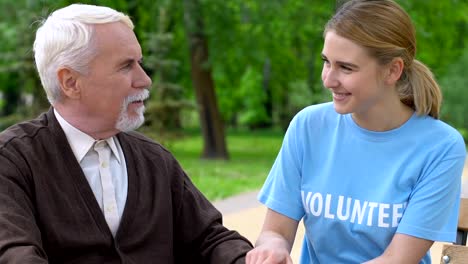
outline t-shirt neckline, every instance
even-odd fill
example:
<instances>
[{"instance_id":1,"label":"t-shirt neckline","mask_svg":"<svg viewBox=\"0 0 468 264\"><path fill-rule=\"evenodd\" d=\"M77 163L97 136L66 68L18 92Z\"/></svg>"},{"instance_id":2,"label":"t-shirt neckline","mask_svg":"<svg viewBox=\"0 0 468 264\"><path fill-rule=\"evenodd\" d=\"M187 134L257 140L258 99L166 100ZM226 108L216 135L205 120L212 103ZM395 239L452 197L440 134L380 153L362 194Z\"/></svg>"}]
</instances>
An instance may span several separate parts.
<instances>
[{"instance_id":1,"label":"t-shirt neckline","mask_svg":"<svg viewBox=\"0 0 468 264\"><path fill-rule=\"evenodd\" d=\"M408 129L417 117L415 111L408 120L398 127L390 130L384 131L374 131L366 129L358 125L353 119L351 114L345 114L344 116L346 124L355 132L355 134L365 139L373 141L385 141L390 140L395 137L399 135Z\"/></svg>"}]
</instances>

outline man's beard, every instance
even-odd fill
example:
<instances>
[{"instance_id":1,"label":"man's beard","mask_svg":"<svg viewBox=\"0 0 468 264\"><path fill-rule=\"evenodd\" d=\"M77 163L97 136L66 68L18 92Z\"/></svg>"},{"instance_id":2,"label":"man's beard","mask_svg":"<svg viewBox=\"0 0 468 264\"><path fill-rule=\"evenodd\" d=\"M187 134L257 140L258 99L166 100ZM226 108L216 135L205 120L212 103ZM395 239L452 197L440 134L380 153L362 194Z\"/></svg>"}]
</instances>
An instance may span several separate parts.
<instances>
[{"instance_id":1,"label":"man's beard","mask_svg":"<svg viewBox=\"0 0 468 264\"><path fill-rule=\"evenodd\" d=\"M125 99L122 105L120 114L115 127L119 130L124 132L133 130L139 128L144 122L144 115L145 107L144 105L135 109L136 115L131 117L128 112L128 107L131 102L139 101L143 101L149 97L149 91L145 89L142 92L135 95L131 95L126 98Z\"/></svg>"}]
</instances>

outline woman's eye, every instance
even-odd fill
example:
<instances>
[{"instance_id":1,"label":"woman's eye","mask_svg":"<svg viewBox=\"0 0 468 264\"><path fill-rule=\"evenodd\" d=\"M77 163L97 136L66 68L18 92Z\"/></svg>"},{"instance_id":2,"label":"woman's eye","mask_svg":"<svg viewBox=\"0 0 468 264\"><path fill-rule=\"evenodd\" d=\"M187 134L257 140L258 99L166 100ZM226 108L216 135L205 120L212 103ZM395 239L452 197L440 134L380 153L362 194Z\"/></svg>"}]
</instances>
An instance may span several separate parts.
<instances>
[{"instance_id":1,"label":"woman's eye","mask_svg":"<svg viewBox=\"0 0 468 264\"><path fill-rule=\"evenodd\" d=\"M353 70L349 67L345 66L341 66L342 69L349 72Z\"/></svg>"}]
</instances>

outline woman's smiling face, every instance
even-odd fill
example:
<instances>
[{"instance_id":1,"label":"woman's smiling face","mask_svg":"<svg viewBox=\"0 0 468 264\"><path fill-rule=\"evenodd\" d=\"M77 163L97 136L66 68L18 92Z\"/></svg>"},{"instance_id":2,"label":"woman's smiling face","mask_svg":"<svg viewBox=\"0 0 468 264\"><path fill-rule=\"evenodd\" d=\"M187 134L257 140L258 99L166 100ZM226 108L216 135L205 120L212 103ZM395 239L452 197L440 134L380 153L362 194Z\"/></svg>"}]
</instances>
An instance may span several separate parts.
<instances>
[{"instance_id":1,"label":"woman's smiling face","mask_svg":"<svg viewBox=\"0 0 468 264\"><path fill-rule=\"evenodd\" d=\"M353 113L353 115L367 115L374 111L379 111L384 110L385 106L384 102L388 91L384 85L381 76L381 70L383 66L379 65L376 59L372 58L366 51L364 47L360 46L349 40L338 35L332 31L326 32L322 56L324 62L322 73L322 79L324 86L332 92L334 105L336 111L341 114Z\"/></svg>"}]
</instances>

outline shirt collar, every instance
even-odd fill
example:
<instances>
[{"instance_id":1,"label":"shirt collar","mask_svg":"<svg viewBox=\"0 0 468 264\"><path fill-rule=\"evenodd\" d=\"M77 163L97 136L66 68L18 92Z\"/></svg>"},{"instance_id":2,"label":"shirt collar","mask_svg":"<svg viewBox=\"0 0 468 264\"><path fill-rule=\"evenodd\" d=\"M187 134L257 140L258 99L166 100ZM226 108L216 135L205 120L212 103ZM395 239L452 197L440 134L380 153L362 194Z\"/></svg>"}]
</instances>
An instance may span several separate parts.
<instances>
[{"instance_id":1,"label":"shirt collar","mask_svg":"<svg viewBox=\"0 0 468 264\"><path fill-rule=\"evenodd\" d=\"M89 150L93 145L96 140L92 138L92 137L76 128L66 121L58 112L54 107L54 113L58 121L64 132L74 154L79 164ZM118 154L117 147L114 138L115 137L111 137L106 140L114 155L118 162L120 163L120 155Z\"/></svg>"},{"instance_id":2,"label":"shirt collar","mask_svg":"<svg viewBox=\"0 0 468 264\"><path fill-rule=\"evenodd\" d=\"M107 139L106 140L111 149L113 154L114 154L114 156L117 160L120 165L120 154L119 156L116 144L116 139L113 138L115 137L111 137Z\"/></svg>"}]
</instances>

